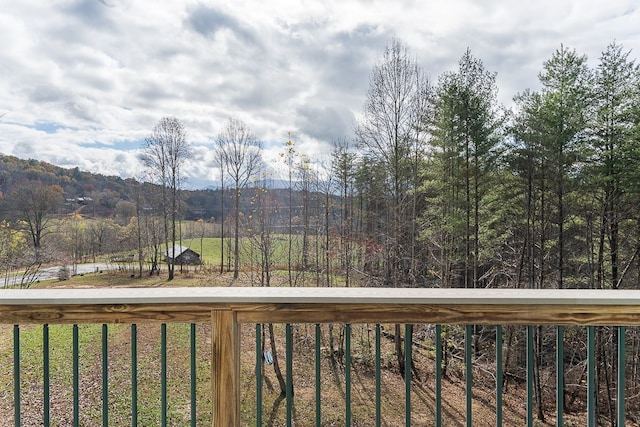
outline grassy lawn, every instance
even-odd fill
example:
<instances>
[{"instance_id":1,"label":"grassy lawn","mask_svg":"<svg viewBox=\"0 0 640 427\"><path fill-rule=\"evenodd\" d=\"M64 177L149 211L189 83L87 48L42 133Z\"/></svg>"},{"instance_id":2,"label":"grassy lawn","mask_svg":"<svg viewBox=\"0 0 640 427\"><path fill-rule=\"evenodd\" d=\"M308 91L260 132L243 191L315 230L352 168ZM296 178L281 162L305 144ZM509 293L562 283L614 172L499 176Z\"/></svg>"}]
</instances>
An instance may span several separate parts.
<instances>
[{"instance_id":1,"label":"grassy lawn","mask_svg":"<svg viewBox=\"0 0 640 427\"><path fill-rule=\"evenodd\" d=\"M222 239L218 238L205 238L203 239L196 238L192 239L184 239L181 244L199 253L203 262L208 265L219 266L222 252ZM289 248L289 236L285 234L274 234L271 236L272 246L272 263L274 268L281 269L288 268ZM244 237L239 240L240 262L244 268L252 265L255 266L260 255L258 251L255 239ZM294 235L291 241L291 252L294 265L301 263L303 243L302 236ZM308 255L311 263L316 260L316 252L323 253L324 249L320 248L320 242L316 239L322 239L322 236L309 236L308 241ZM234 243L232 238L225 238L224 244L225 252L225 264L233 254L233 245ZM333 263L339 262L334 259Z\"/></svg>"}]
</instances>

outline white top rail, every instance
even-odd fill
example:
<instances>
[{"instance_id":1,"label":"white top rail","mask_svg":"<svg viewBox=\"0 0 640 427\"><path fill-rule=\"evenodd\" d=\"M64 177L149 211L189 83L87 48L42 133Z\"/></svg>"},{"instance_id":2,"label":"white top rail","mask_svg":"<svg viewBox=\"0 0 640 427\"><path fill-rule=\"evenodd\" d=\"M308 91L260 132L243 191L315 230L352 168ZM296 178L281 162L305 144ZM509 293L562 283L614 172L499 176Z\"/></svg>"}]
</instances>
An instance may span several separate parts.
<instances>
[{"instance_id":1,"label":"white top rail","mask_svg":"<svg viewBox=\"0 0 640 427\"><path fill-rule=\"evenodd\" d=\"M622 306L640 305L640 290L584 290L568 289L558 290L524 289L403 288L281 287L170 287L165 288L154 288L28 289L24 290L10 289L0 289L0 305L79 305L116 304L252 304L256 303L273 304L404 304L427 305L565 305Z\"/></svg>"}]
</instances>

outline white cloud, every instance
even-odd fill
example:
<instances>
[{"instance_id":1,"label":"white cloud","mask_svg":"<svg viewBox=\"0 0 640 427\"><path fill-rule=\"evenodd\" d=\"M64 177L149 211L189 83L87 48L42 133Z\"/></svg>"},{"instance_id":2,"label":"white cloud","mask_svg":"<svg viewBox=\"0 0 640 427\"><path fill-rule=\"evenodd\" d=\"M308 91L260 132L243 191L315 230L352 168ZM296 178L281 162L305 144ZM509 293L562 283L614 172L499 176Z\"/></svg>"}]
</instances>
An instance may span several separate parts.
<instances>
[{"instance_id":1,"label":"white cloud","mask_svg":"<svg viewBox=\"0 0 640 427\"><path fill-rule=\"evenodd\" d=\"M216 179L208 147L229 117L241 118L266 145L265 160L273 163L290 131L299 149L315 160L328 156L332 140L351 135L353 123L362 106L372 66L393 36L405 41L434 83L441 72L453 69L468 46L490 71L496 71L501 100L506 103L520 90L538 87L537 76L544 62L562 43L587 55L594 66L601 52L614 38L626 48L638 51L640 12L633 1L540 1L519 3L496 0L479 2L470 0L398 1L371 0L353 1L268 1L242 0L234 2L190 1L155 2L136 0L64 0L49 2L27 0L4 3L0 17L0 114L7 113L0 120L0 152L103 173L140 176L135 150L161 117L169 114L182 120L194 145L194 156L189 166L190 182L201 183Z\"/></svg>"}]
</instances>

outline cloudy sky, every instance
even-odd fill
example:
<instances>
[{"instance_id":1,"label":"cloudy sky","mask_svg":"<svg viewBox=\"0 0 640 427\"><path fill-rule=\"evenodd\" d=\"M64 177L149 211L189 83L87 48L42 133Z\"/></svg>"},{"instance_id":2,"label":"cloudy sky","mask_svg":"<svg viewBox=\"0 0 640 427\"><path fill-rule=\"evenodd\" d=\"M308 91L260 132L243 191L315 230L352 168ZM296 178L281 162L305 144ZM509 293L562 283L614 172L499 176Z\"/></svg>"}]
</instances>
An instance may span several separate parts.
<instances>
[{"instance_id":1,"label":"cloudy sky","mask_svg":"<svg viewBox=\"0 0 640 427\"><path fill-rule=\"evenodd\" d=\"M386 0L216 1L74 0L0 0L0 152L105 174L141 177L142 171L136 156L143 140L162 116L175 116L185 124L194 153L187 170L190 187L203 188L218 177L212 161L212 143L230 116L244 121L265 144L267 162L273 162L289 134L300 151L317 160L327 155L331 141L352 136L353 128L363 104L371 69L394 36L405 43L434 83L441 72L454 69L467 46L497 77L501 101L508 105L513 95L527 88L538 89L537 76L543 63L562 44L587 55L595 67L601 52L615 39L637 59L640 48L640 10L636 0L540 0L524 2L501 0Z\"/></svg>"}]
</instances>

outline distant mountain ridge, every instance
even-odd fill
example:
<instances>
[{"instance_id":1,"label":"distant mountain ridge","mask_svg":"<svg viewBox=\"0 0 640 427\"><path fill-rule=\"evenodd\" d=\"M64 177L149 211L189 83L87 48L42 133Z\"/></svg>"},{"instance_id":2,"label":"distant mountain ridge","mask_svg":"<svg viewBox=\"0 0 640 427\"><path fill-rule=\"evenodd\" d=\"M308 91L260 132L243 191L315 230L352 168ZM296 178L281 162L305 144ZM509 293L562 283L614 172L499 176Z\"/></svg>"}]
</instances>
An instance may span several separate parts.
<instances>
[{"instance_id":1,"label":"distant mountain ridge","mask_svg":"<svg viewBox=\"0 0 640 427\"><path fill-rule=\"evenodd\" d=\"M31 159L25 160L14 156L0 154L0 200L15 186L26 180L36 180L48 185L57 185L62 188L66 205L65 212L75 212L82 205L82 212L93 216L106 217L114 216L119 205L134 204L137 192L141 191L145 194L151 194L156 185L148 183L142 183L132 178L123 179L117 176L108 176L82 171L78 168L64 168L42 161ZM218 189L202 189L200 190L182 190L184 219L218 220L223 214L227 216L231 213L233 204L230 191L224 191L224 209L222 209L222 191ZM287 183L279 180L271 180L269 185L273 200L281 207L288 206L289 201ZM248 188L243 195L240 209L247 214L253 209L251 202L253 191ZM292 192L292 205L297 206L301 205L301 191ZM11 209L6 205L3 210Z\"/></svg>"}]
</instances>

